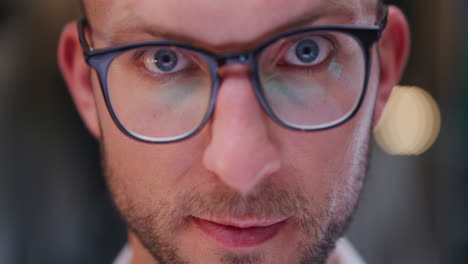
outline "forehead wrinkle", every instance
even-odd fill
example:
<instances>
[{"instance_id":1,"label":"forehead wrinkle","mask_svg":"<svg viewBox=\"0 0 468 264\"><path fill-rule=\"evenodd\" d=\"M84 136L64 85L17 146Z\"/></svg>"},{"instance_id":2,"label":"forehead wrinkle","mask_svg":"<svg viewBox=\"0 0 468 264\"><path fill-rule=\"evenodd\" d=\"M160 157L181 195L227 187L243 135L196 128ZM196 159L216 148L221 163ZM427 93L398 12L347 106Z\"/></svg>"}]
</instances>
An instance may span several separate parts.
<instances>
[{"instance_id":1,"label":"forehead wrinkle","mask_svg":"<svg viewBox=\"0 0 468 264\"><path fill-rule=\"evenodd\" d=\"M362 6L361 10L363 15L361 16L364 17L370 17L371 21L367 23L374 24L375 24L377 16L378 2L381 0L362 0L360 1Z\"/></svg>"},{"instance_id":2,"label":"forehead wrinkle","mask_svg":"<svg viewBox=\"0 0 468 264\"><path fill-rule=\"evenodd\" d=\"M334 14L339 14L340 20L345 21L350 24L355 23L360 23L364 24L366 19L362 19L363 11L363 5L362 0L353 1L335 0L331 0L315 1L315 5L307 4L314 1L301 1L307 5L291 17L279 23L268 21L269 19L275 17L262 16L256 19L251 19L260 30L254 30L237 39L229 34L219 34L224 30L216 30L218 34L212 30L208 32L200 30L195 30L189 31L190 27L197 27L196 21L185 27L178 26L168 23L164 24L164 20L156 15L152 16L145 15L140 12L136 12L138 9L138 1L118 1L119 5L114 1L107 1L113 5L108 7L104 4L105 0L101 0L101 5L95 5L95 9L94 16L98 16L99 24L93 26L93 35L106 42L114 45L137 41L148 40L163 39L181 41L218 50L222 48L227 49L231 47L240 46L248 47L276 33L288 30L299 26L310 25L314 20ZM205 16L214 11L207 7L205 11L203 8L193 12L205 12ZM223 23L221 22L214 25L214 29L223 27ZM260 1L256 1L258 6L266 4ZM97 10L104 10L104 13L99 14ZM157 3L152 8L158 7ZM248 8L256 7L247 5ZM141 39L135 36L139 34ZM112 19L105 19L106 16ZM245 6L240 5L245 9Z\"/></svg>"},{"instance_id":3,"label":"forehead wrinkle","mask_svg":"<svg viewBox=\"0 0 468 264\"><path fill-rule=\"evenodd\" d=\"M342 11L350 16L350 21L352 18L352 23L363 25L372 25L374 21L373 17L376 13L377 1L379 0L360 0L353 2L354 1L332 0L328 0L331 6L335 6L335 9Z\"/></svg>"},{"instance_id":4,"label":"forehead wrinkle","mask_svg":"<svg viewBox=\"0 0 468 264\"><path fill-rule=\"evenodd\" d=\"M102 41L107 43L111 43L113 37L111 33L113 32L112 28L114 28L116 24L116 18L119 18L123 23L123 25L127 24L131 24L130 19L134 20L138 19L138 16L132 16L126 11L131 9L132 1L128 1L98 0L84 0L88 23L91 25L93 39L97 38Z\"/></svg>"}]
</instances>

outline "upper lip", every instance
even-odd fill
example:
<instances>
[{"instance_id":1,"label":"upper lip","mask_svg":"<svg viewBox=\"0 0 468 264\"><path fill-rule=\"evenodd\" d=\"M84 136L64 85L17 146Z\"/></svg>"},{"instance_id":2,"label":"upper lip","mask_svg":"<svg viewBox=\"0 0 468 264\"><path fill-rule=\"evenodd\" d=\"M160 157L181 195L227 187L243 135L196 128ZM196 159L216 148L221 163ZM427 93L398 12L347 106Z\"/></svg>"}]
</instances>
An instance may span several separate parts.
<instances>
[{"instance_id":1,"label":"upper lip","mask_svg":"<svg viewBox=\"0 0 468 264\"><path fill-rule=\"evenodd\" d=\"M288 219L286 218L277 219L271 220L248 219L239 219L229 218L231 219L223 218L224 219L218 218L214 218L206 219L199 217L194 217L204 221L208 221L216 224L221 225L229 226L239 228L249 228L262 227L266 227L283 222L284 221Z\"/></svg>"}]
</instances>

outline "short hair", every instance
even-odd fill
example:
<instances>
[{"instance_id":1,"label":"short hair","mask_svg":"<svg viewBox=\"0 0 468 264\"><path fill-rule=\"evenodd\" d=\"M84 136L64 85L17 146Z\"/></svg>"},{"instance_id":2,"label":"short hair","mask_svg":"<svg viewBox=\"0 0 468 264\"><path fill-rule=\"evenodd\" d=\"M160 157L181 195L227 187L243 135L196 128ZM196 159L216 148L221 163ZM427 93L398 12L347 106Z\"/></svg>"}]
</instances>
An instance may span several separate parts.
<instances>
[{"instance_id":1,"label":"short hair","mask_svg":"<svg viewBox=\"0 0 468 264\"><path fill-rule=\"evenodd\" d=\"M85 4L85 0L79 0L82 13L84 16L88 16L87 15ZM385 4L385 0L377 0L378 4L377 6L379 11L380 12Z\"/></svg>"}]
</instances>

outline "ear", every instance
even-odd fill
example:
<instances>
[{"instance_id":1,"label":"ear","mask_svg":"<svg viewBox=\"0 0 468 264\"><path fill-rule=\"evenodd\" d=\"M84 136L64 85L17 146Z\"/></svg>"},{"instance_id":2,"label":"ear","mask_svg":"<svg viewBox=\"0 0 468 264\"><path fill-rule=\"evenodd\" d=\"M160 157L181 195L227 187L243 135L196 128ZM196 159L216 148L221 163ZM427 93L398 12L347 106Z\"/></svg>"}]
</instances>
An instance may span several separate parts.
<instances>
[{"instance_id":1,"label":"ear","mask_svg":"<svg viewBox=\"0 0 468 264\"><path fill-rule=\"evenodd\" d=\"M76 22L72 22L65 26L59 41L58 56L58 64L66 82L73 100L84 122L91 134L97 138L101 137L100 136L99 121L97 111L96 101L91 82L91 70L85 61L82 49L79 42L78 33Z\"/></svg>"},{"instance_id":2,"label":"ear","mask_svg":"<svg viewBox=\"0 0 468 264\"><path fill-rule=\"evenodd\" d=\"M380 119L381 115L393 89L399 83L408 58L410 47L410 30L406 19L401 10L394 6L389 6L388 23L386 28L383 33L382 38L379 42L378 47L380 66L380 72L379 89L377 97L374 119L374 128Z\"/></svg>"}]
</instances>

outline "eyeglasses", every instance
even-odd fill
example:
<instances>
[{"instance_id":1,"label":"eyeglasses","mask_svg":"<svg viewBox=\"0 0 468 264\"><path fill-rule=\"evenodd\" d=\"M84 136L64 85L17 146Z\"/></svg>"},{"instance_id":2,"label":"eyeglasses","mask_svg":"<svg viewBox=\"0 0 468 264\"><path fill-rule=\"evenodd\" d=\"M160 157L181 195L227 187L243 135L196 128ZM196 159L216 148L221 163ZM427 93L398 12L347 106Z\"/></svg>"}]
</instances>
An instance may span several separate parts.
<instances>
[{"instance_id":1,"label":"eyeglasses","mask_svg":"<svg viewBox=\"0 0 468 264\"><path fill-rule=\"evenodd\" d=\"M195 135L208 121L213 112L221 81L217 70L226 65L240 63L250 66L250 78L256 97L266 113L278 124L289 129L301 131L316 131L332 128L342 124L351 119L358 111L364 99L369 78L371 59L370 50L373 44L378 41L386 25L387 15L386 7L377 26L335 25L318 26L302 28L275 36L249 51L236 53L218 54L184 43L168 41L148 41L95 50L90 47L85 38L84 28L87 22L83 17L78 24L79 37L86 61L97 72L105 101L110 114L117 127L126 135L136 140L149 143L165 143L181 141Z\"/></svg>"}]
</instances>

